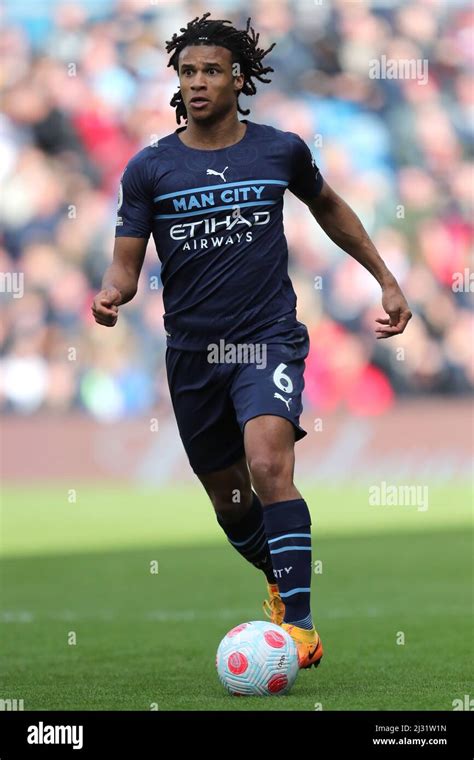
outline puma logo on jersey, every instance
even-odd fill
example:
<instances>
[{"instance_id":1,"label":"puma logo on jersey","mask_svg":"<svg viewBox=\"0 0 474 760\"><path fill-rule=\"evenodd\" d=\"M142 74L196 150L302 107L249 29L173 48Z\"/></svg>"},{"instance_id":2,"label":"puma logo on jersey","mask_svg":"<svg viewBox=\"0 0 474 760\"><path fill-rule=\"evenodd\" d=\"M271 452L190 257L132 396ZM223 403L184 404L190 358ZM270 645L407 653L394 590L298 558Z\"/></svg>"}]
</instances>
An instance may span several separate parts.
<instances>
[{"instance_id":1,"label":"puma logo on jersey","mask_svg":"<svg viewBox=\"0 0 474 760\"><path fill-rule=\"evenodd\" d=\"M292 398L286 399L278 393L274 393L274 398L277 398L281 400L287 405L288 411L290 411L290 407L289 406L291 402Z\"/></svg>"},{"instance_id":2,"label":"puma logo on jersey","mask_svg":"<svg viewBox=\"0 0 474 760\"><path fill-rule=\"evenodd\" d=\"M226 180L224 176L225 171L229 168L228 167L227 165L222 172L218 172L212 169L207 169L207 175L213 175L220 176L225 183L226 181Z\"/></svg>"}]
</instances>

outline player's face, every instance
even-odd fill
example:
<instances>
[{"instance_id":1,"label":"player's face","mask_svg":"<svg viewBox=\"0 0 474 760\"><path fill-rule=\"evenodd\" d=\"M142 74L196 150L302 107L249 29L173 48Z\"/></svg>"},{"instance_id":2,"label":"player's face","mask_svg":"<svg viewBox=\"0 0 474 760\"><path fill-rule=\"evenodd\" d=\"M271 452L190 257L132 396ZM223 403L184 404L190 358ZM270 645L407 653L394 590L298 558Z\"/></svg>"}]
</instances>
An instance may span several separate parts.
<instances>
[{"instance_id":1,"label":"player's face","mask_svg":"<svg viewBox=\"0 0 474 760\"><path fill-rule=\"evenodd\" d=\"M244 78L242 74L236 75L233 70L232 53L227 48L211 45L203 46L189 46L183 49L179 58L179 76L181 92L189 120L194 120L199 122L214 121L218 117L236 108L236 94L242 89Z\"/></svg>"}]
</instances>

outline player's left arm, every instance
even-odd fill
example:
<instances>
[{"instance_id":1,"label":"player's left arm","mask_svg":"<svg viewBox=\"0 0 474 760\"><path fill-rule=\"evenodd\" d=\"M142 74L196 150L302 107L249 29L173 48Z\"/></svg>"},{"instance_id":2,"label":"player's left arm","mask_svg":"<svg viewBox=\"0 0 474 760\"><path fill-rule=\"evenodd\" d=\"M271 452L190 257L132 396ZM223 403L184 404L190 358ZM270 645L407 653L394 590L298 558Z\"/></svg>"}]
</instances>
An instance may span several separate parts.
<instances>
[{"instance_id":1,"label":"player's left arm","mask_svg":"<svg viewBox=\"0 0 474 760\"><path fill-rule=\"evenodd\" d=\"M319 194L309 200L304 200L317 222L334 243L360 263L375 277L382 289L382 305L388 317L375 319L381 326L376 328L377 338L386 338L402 333L412 316L409 306L395 277L389 270L373 244L358 217L346 202L324 180Z\"/></svg>"}]
</instances>

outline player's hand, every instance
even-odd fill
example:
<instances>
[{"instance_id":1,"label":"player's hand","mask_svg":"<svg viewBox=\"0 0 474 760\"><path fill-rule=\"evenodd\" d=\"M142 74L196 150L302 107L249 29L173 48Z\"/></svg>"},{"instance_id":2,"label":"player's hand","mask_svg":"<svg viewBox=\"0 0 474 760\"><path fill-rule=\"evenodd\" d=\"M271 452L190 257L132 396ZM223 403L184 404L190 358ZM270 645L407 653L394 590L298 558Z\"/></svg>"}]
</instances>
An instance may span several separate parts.
<instances>
[{"instance_id":1,"label":"player's hand","mask_svg":"<svg viewBox=\"0 0 474 760\"><path fill-rule=\"evenodd\" d=\"M378 318L374 320L384 326L375 329L378 339L388 338L394 335L402 334L408 322L412 317L412 313L409 308L408 304L398 284L395 282L383 288L382 303L384 310L389 316L388 318Z\"/></svg>"},{"instance_id":2,"label":"player's hand","mask_svg":"<svg viewBox=\"0 0 474 760\"><path fill-rule=\"evenodd\" d=\"M92 307L92 312L97 323L106 326L115 326L118 316L118 307L121 302L121 294L119 290L114 287L110 287L100 291L94 299Z\"/></svg>"}]
</instances>

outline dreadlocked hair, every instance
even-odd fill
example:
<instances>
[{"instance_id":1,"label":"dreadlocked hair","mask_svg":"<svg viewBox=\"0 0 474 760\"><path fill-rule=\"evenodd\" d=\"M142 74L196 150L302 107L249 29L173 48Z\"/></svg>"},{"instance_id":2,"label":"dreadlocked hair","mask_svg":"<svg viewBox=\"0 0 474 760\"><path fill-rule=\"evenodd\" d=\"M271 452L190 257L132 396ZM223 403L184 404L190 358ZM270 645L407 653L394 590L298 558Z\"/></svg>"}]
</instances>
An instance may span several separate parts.
<instances>
[{"instance_id":1,"label":"dreadlocked hair","mask_svg":"<svg viewBox=\"0 0 474 760\"><path fill-rule=\"evenodd\" d=\"M252 80L252 76L265 84L272 81L263 77L266 73L275 71L271 66L264 67L261 63L262 59L272 50L276 43L274 43L266 50L258 47L259 36L250 25L251 18L248 18L245 30L239 30L227 25L232 23L228 20L207 20L211 12L207 12L201 18L197 17L179 30L184 33L180 35L175 33L170 41L166 41L166 49L167 53L173 52L168 65L179 71L179 54L187 45L215 45L225 47L232 52L232 63L239 63L241 72L244 76L244 84L241 92L250 96L256 94L256 85ZM182 118L188 119L180 88L170 101L170 105L176 109L176 120L179 125ZM237 100L237 110L243 115L250 114L250 109L242 109Z\"/></svg>"}]
</instances>

